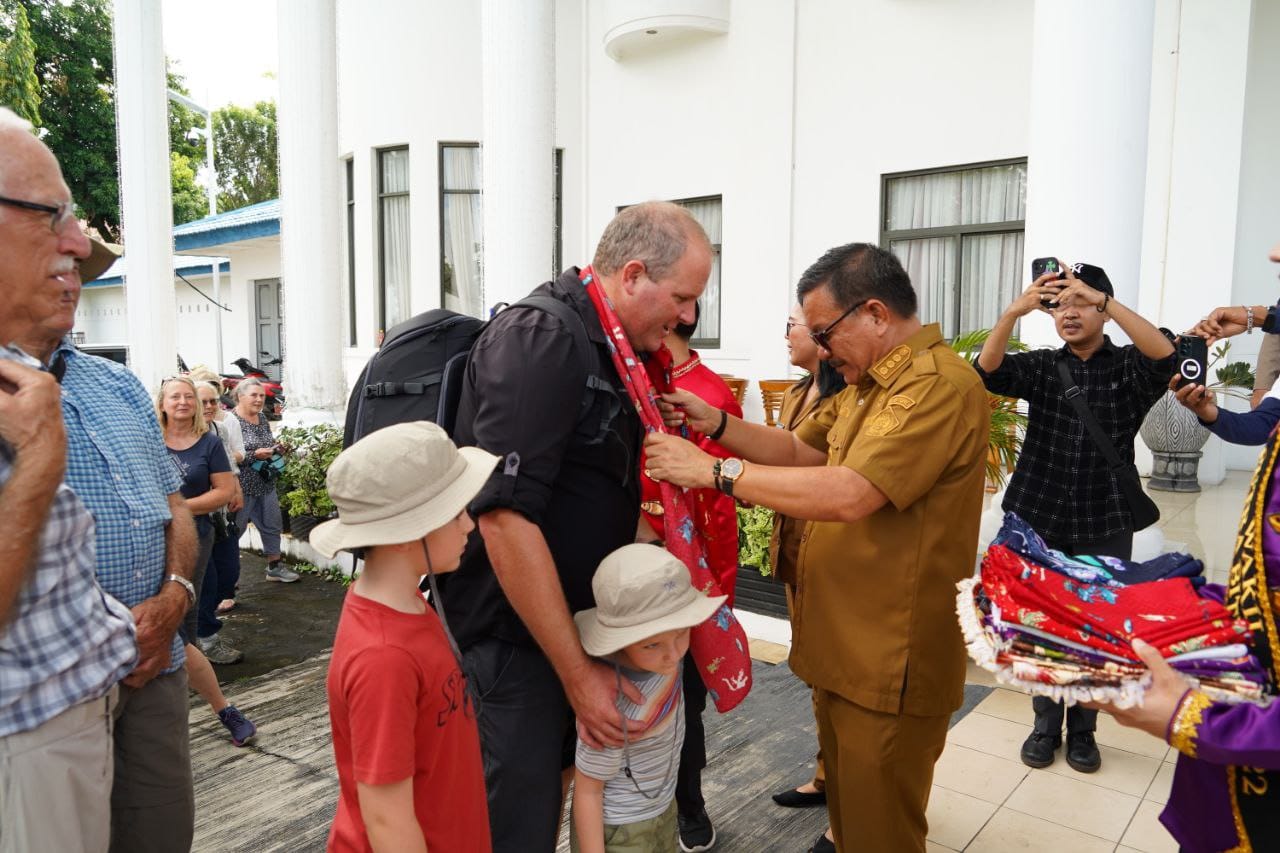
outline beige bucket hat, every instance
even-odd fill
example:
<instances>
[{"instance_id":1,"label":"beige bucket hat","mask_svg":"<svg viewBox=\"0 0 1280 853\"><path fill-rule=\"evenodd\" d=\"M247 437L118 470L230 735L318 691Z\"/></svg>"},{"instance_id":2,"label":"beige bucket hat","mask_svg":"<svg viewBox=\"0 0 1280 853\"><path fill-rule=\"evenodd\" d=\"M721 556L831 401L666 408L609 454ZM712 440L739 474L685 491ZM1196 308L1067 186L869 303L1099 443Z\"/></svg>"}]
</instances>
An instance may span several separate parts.
<instances>
[{"instance_id":1,"label":"beige bucket hat","mask_svg":"<svg viewBox=\"0 0 1280 853\"><path fill-rule=\"evenodd\" d=\"M613 551L601 563L593 578L592 587L597 606L577 613L574 618L580 633L584 650L591 656L603 656L650 637L667 631L697 626L711 617L726 600L727 596L707 597L693 588L687 567L666 549L647 544L631 544Z\"/></svg>"},{"instance_id":2,"label":"beige bucket hat","mask_svg":"<svg viewBox=\"0 0 1280 853\"><path fill-rule=\"evenodd\" d=\"M86 284L98 278L108 270L122 254L122 247L115 244L106 243L94 237L90 237L91 249L91 255L80 262L79 269L82 283Z\"/></svg>"},{"instance_id":3,"label":"beige bucket hat","mask_svg":"<svg viewBox=\"0 0 1280 853\"><path fill-rule=\"evenodd\" d=\"M310 544L328 558L342 550L415 541L453 520L479 492L496 466L499 457L475 447L457 448L444 430L434 423L420 421L393 425L374 432L351 445L336 458L326 476L328 492L339 512L339 518L319 524L310 534Z\"/></svg>"}]
</instances>

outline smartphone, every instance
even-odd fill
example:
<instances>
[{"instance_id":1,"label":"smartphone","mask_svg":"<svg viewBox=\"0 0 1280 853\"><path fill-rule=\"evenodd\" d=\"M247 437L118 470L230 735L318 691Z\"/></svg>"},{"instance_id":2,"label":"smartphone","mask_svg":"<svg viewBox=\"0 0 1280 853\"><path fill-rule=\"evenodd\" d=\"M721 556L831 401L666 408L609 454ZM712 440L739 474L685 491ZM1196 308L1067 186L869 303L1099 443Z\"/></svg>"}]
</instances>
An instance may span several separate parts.
<instances>
[{"instance_id":1,"label":"smartphone","mask_svg":"<svg viewBox=\"0 0 1280 853\"><path fill-rule=\"evenodd\" d=\"M1058 279L1063 277L1061 265L1055 257L1041 257L1033 260L1031 266L1031 276L1033 281L1050 272L1058 272ZM1041 305L1045 310L1051 310L1058 304L1054 301L1046 299L1040 299Z\"/></svg>"},{"instance_id":2,"label":"smartphone","mask_svg":"<svg viewBox=\"0 0 1280 853\"><path fill-rule=\"evenodd\" d=\"M1181 375L1176 386L1180 388L1187 384L1206 384L1208 354L1206 341L1200 337L1192 335L1185 335L1179 338L1176 349L1176 362L1177 371Z\"/></svg>"}]
</instances>

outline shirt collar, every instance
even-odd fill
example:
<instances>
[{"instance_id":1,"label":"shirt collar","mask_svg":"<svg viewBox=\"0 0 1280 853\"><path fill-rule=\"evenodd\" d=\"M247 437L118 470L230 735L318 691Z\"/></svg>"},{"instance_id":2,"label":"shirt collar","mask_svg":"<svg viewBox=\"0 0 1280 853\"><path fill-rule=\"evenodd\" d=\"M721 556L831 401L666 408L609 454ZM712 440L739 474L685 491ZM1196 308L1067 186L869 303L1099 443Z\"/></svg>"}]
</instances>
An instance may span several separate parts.
<instances>
[{"instance_id":1,"label":"shirt collar","mask_svg":"<svg viewBox=\"0 0 1280 853\"><path fill-rule=\"evenodd\" d=\"M1103 343L1094 356L1103 355L1114 357L1121 349L1113 343L1108 336L1104 335ZM1058 350L1060 357L1070 357L1080 360L1065 342L1062 347Z\"/></svg>"},{"instance_id":2,"label":"shirt collar","mask_svg":"<svg viewBox=\"0 0 1280 853\"><path fill-rule=\"evenodd\" d=\"M939 323L931 323L923 326L907 339L884 355L873 365L868 372L874 382L885 388L890 387L911 362L913 355L943 341Z\"/></svg>"}]
</instances>

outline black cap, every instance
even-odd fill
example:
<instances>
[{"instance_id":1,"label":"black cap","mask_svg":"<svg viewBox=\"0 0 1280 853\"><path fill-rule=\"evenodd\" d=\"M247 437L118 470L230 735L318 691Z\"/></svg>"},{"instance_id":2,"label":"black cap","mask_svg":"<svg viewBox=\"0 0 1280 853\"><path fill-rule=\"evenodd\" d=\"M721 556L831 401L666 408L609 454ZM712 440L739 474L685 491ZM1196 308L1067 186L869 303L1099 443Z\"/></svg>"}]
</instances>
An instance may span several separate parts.
<instances>
[{"instance_id":1,"label":"black cap","mask_svg":"<svg viewBox=\"0 0 1280 853\"><path fill-rule=\"evenodd\" d=\"M1100 267L1082 263L1077 263L1071 266L1075 277L1083 281L1091 287L1109 296L1114 297L1114 289L1105 271Z\"/></svg>"}]
</instances>

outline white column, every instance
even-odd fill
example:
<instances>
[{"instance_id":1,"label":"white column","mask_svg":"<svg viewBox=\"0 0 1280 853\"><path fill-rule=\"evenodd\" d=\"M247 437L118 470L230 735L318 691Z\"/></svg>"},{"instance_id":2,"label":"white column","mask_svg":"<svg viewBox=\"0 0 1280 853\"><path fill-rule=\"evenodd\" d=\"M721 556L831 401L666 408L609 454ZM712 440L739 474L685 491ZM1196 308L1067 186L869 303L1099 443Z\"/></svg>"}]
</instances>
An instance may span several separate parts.
<instances>
[{"instance_id":1,"label":"white column","mask_svg":"<svg viewBox=\"0 0 1280 853\"><path fill-rule=\"evenodd\" d=\"M281 198L281 262L284 310L284 348L283 379L290 420L329 420L345 406L345 384L341 364L342 331L341 242L343 238L341 216L343 202L339 184L335 0L278 0L279 121L278 130Z\"/></svg>"},{"instance_id":2,"label":"white column","mask_svg":"<svg viewBox=\"0 0 1280 853\"><path fill-rule=\"evenodd\" d=\"M514 302L552 274L553 246L553 162L555 138L555 55L554 0L483 0L481 10L483 72L482 87L483 120L482 169L484 246L483 257L484 300L488 306L500 301Z\"/></svg>"},{"instance_id":3,"label":"white column","mask_svg":"<svg viewBox=\"0 0 1280 853\"><path fill-rule=\"evenodd\" d=\"M149 391L157 389L160 379L176 372L176 306L172 260L172 211L168 138L166 82L160 0L114 0L114 55L123 234L127 257L125 287L130 366Z\"/></svg>"},{"instance_id":4,"label":"white column","mask_svg":"<svg viewBox=\"0 0 1280 853\"><path fill-rule=\"evenodd\" d=\"M1036 0L1033 26L1025 256L1028 269L1031 259L1052 254L1065 262L1086 262L1105 268L1120 301L1136 309L1142 239L1153 34L1154 0L1078 0ZM1038 312L1023 321L1023 338L1032 343L1059 343L1048 317ZM1109 331L1113 338L1128 340L1113 324Z\"/></svg>"}]
</instances>

